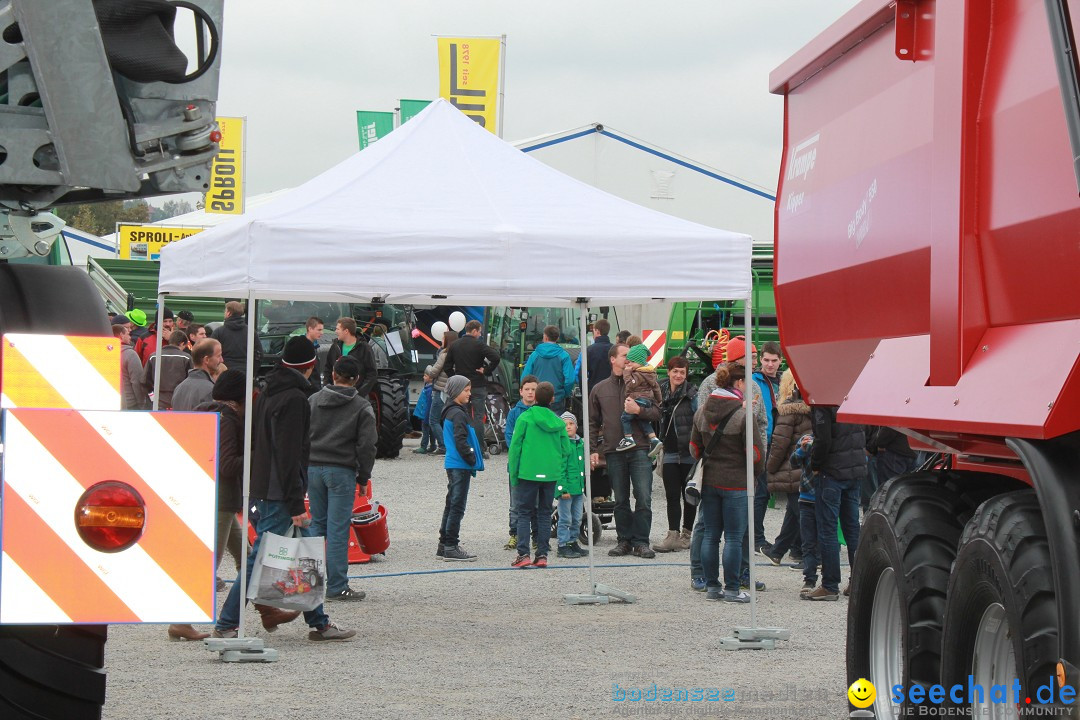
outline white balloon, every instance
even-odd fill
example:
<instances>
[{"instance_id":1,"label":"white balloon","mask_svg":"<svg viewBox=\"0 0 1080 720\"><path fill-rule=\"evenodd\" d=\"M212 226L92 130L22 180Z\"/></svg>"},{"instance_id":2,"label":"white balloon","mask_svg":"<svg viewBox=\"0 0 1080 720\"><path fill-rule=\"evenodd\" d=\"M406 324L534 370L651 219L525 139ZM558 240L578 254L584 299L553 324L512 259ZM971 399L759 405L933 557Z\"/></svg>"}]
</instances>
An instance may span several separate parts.
<instances>
[{"instance_id":1,"label":"white balloon","mask_svg":"<svg viewBox=\"0 0 1080 720\"><path fill-rule=\"evenodd\" d=\"M460 332L464 327L466 323L466 316L461 311L453 311L449 317L449 327L456 332Z\"/></svg>"},{"instance_id":2,"label":"white balloon","mask_svg":"<svg viewBox=\"0 0 1080 720\"><path fill-rule=\"evenodd\" d=\"M431 335L432 339L440 343L443 341L444 334L449 331L449 327L441 321L436 321L431 328Z\"/></svg>"}]
</instances>

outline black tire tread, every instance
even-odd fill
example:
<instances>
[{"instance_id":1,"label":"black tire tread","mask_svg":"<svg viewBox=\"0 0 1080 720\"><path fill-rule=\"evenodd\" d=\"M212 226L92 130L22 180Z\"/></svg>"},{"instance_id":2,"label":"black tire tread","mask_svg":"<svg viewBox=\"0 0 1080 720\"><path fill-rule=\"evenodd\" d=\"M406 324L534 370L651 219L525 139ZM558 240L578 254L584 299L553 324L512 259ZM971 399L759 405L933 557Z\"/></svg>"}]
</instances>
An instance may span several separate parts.
<instances>
[{"instance_id":1,"label":"black tire tread","mask_svg":"<svg viewBox=\"0 0 1080 720\"><path fill-rule=\"evenodd\" d=\"M1015 485L1015 481L993 475L940 472L921 472L889 480L872 498L865 527L884 522L894 536L902 567L894 569L902 603L908 597L906 612L908 632L905 650L905 683L928 686L937 683L939 679L943 620L950 573L965 525L983 499ZM873 604L873 590L861 591L856 586L860 577L860 558L867 562L868 553L859 552L853 572L852 593L848 616L848 649L847 668L850 683L867 676L868 668L862 666L853 638L862 620L861 600ZM865 529L861 539L868 535Z\"/></svg>"},{"instance_id":2,"label":"black tire tread","mask_svg":"<svg viewBox=\"0 0 1080 720\"><path fill-rule=\"evenodd\" d=\"M106 674L104 670L104 645L106 633L104 626L28 626L0 628L0 716L7 718L68 718L90 720L100 718L106 690Z\"/></svg>"},{"instance_id":3,"label":"black tire tread","mask_svg":"<svg viewBox=\"0 0 1080 720\"><path fill-rule=\"evenodd\" d=\"M378 426L378 438L376 448L376 458L385 459L397 458L400 453L405 435L409 432L411 425L406 384L398 376L380 373L370 399L375 410Z\"/></svg>"},{"instance_id":4,"label":"black tire tread","mask_svg":"<svg viewBox=\"0 0 1080 720\"><path fill-rule=\"evenodd\" d=\"M1049 545L1038 499L1034 491L1027 490L999 495L985 502L965 528L961 540L961 547L969 543L983 541L997 549L1010 583L1022 605L1020 609L1021 627L1010 629L1021 634L1025 648L1031 648L1025 655L1027 664L1024 670L1026 679L1053 675L1058 653L1057 605Z\"/></svg>"}]
</instances>

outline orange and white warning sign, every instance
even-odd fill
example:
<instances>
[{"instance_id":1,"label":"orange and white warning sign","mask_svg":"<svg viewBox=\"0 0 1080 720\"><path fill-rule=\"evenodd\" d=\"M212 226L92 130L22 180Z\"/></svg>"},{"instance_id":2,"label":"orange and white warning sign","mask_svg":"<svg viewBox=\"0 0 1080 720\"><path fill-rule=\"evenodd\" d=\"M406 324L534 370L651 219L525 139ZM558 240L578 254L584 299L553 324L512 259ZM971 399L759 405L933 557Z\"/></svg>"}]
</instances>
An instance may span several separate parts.
<instances>
[{"instance_id":1,"label":"orange and white warning sign","mask_svg":"<svg viewBox=\"0 0 1080 720\"><path fill-rule=\"evenodd\" d=\"M0 338L0 407L76 408L90 410L121 410L120 373L121 342L115 337L91 337L10 333Z\"/></svg>"},{"instance_id":2,"label":"orange and white warning sign","mask_svg":"<svg viewBox=\"0 0 1080 720\"><path fill-rule=\"evenodd\" d=\"M3 410L3 494L0 538L0 623L43 623L210 622L214 616L214 550L216 490L217 415L210 413L135 412L23 408ZM102 551L83 538L76 509L87 490L108 482L125 485L138 494L141 534L122 550ZM102 524L125 508L103 507L100 514Z\"/></svg>"},{"instance_id":3,"label":"orange and white warning sign","mask_svg":"<svg viewBox=\"0 0 1080 720\"><path fill-rule=\"evenodd\" d=\"M648 349L649 356L648 365L655 367L659 367L663 365L666 342L666 331L652 330L643 330L642 342Z\"/></svg>"}]
</instances>

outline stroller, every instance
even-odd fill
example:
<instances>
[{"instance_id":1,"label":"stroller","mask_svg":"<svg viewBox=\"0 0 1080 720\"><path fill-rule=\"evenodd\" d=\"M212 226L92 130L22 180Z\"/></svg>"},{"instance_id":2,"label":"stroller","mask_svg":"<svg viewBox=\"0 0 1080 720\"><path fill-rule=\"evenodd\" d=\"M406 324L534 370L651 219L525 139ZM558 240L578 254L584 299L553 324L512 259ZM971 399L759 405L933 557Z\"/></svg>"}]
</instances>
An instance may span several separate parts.
<instances>
[{"instance_id":1,"label":"stroller","mask_svg":"<svg viewBox=\"0 0 1080 720\"><path fill-rule=\"evenodd\" d=\"M510 408L505 389L499 384L493 382L489 387L485 402L484 435L483 440L487 447L487 451L492 455L497 455L507 448L504 434L506 421Z\"/></svg>"}]
</instances>

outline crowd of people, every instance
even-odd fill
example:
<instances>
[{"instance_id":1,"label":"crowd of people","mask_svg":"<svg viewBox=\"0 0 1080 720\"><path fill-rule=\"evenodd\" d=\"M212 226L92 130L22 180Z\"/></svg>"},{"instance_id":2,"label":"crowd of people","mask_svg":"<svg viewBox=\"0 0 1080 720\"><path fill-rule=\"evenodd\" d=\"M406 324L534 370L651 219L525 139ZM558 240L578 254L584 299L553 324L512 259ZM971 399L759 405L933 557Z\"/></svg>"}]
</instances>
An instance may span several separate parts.
<instances>
[{"instance_id":1,"label":"crowd of people","mask_svg":"<svg viewBox=\"0 0 1080 720\"><path fill-rule=\"evenodd\" d=\"M779 343L766 341L760 354L740 336L728 341L714 371L697 388L688 378L689 364L683 356L668 359L666 377L659 381L641 339L625 331L612 343L607 320L595 322L586 379L592 471L604 470L613 492L616 543L608 555L653 558L659 553L690 550L691 587L713 600L749 603L750 561L755 552L777 566L787 557L804 576L800 597L814 602L840 598L840 552L837 526L841 528L851 564L858 546L860 497L863 507L881 480L912 470L916 458L903 435L888 428L866 428L836 421L836 408L807 406L790 369L780 373L783 359ZM559 328L549 325L520 377L520 399L507 416L504 431L508 454L508 550L516 551L512 567L547 567L550 549L551 509L557 504L557 556L565 559L585 555L576 539L585 505L583 444L575 414L563 411L574 390L574 364L559 343ZM424 429L417 453L443 455L448 485L436 556L448 561L473 561L477 557L461 545L460 531L471 480L484 469L483 405L477 402L476 386L485 387L498 355L479 341L480 323L471 323L464 336L472 339L466 353L456 349L457 334L447 333L435 364L426 369L424 392L415 412ZM653 472L662 478L667 510L667 533L651 546ZM746 469L746 391L753 382L751 415L754 478L752 519L748 523ZM781 530L772 543L766 539L764 522L770 496L786 503ZM453 367L470 368L469 375L453 375ZM697 472L700 488L687 483Z\"/></svg>"},{"instance_id":2,"label":"crowd of people","mask_svg":"<svg viewBox=\"0 0 1080 720\"><path fill-rule=\"evenodd\" d=\"M596 320L587 356L588 457L575 413L566 410L581 369L559 343L559 328L550 325L522 370L519 401L508 413L503 431L508 454L508 539L504 547L515 552L511 567L546 567L551 549L552 509L557 507L556 554L570 560L587 554L577 541L587 501L586 466L604 473L611 490L616 542L607 554L652 559L658 553L689 551L691 587L712 600L747 603L752 552L779 566L786 555L804 575L800 596L810 601L837 600L840 592L839 524L852 565L859 538L859 509L881 481L913 468L915 456L901 433L837 422L836 408L807 406L790 370L779 372L783 362L779 343L765 342L761 355L741 337L731 338L699 388L690 381L685 357L670 358L660 380L640 339L624 331L612 343L608 320ZM245 396L247 330L243 304L228 302L224 322L210 337L189 312L163 311L160 329L138 309L113 317L113 332L122 342L123 406L128 409L149 409L156 391L159 409L214 411L221 414L216 561L219 565L226 547L249 579L263 532L285 534L292 525L303 535L327 537L326 598L332 601L363 600L365 592L349 587L347 549L354 498L372 478L377 437L376 415L367 398L379 373L374 351L352 317L337 319L334 341L321 368L317 349L325 324L316 316L284 344L284 352L251 402ZM481 340L482 324L470 320L461 334L446 332L415 409L423 431L417 453L441 456L448 483L435 556L445 561L474 561L460 538L471 483L489 458L484 432L485 399L500 354ZM257 538L245 569L240 566L240 527L244 413L252 412L251 494ZM321 606L303 615L312 641L349 640L356 633L334 624ZM215 637L236 637L241 607L238 583L232 583L213 631ZM653 473L662 479L668 530L661 541L651 545ZM765 539L764 516L771 495L787 501L782 528L772 544ZM256 604L266 631L297 619L299 613ZM746 413L752 429L753 517L748 523ZM197 639L208 636L188 625L172 625L170 638ZM744 396L752 383L754 400L748 409Z\"/></svg>"}]
</instances>

